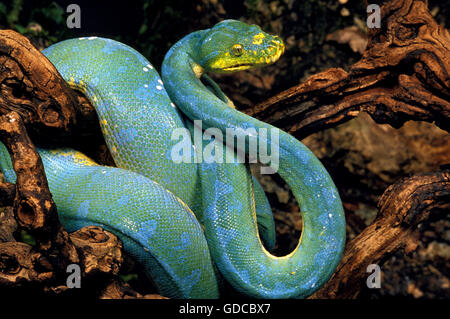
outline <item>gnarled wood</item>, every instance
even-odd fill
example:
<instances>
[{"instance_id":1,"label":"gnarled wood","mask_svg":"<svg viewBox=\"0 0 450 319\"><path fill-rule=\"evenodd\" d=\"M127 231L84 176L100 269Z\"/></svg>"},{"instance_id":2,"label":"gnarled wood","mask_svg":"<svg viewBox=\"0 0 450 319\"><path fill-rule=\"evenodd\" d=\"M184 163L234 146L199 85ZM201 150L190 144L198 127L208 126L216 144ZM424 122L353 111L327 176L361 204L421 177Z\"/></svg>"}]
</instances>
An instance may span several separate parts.
<instances>
[{"instance_id":1,"label":"gnarled wood","mask_svg":"<svg viewBox=\"0 0 450 319\"><path fill-rule=\"evenodd\" d=\"M78 255L67 233L59 222L55 204L50 193L41 159L28 135L20 115L13 111L0 117L0 139L9 151L17 178L15 190L14 209L15 216L20 226L28 231L36 238L39 252L43 253L50 261L57 272L64 273L68 264L79 262Z\"/></svg>"},{"instance_id":2,"label":"gnarled wood","mask_svg":"<svg viewBox=\"0 0 450 319\"><path fill-rule=\"evenodd\" d=\"M83 271L84 275L92 275L98 273L117 275L123 260L122 249L123 247L121 241L113 234L104 230L97 226L88 226L81 229L70 234L70 237L75 246L80 250L80 257L84 266Z\"/></svg>"},{"instance_id":3,"label":"gnarled wood","mask_svg":"<svg viewBox=\"0 0 450 319\"><path fill-rule=\"evenodd\" d=\"M39 242L36 250L25 244L12 242L13 222L9 228L0 227L0 231L5 231L8 242L0 243L0 283L16 283L20 281L43 283L54 276L53 272L69 262L76 262L77 257L73 247L77 247L85 275L99 271L115 276L121 261L121 253L112 234L96 229L89 228L69 237L59 224L40 160L21 121L38 141L56 140L64 142L70 134L95 132L88 124L96 121L95 111L86 99L73 93L49 61L23 37L13 31L0 31L0 115L0 137L9 149L18 178L15 186L4 184L0 186L0 198L4 204L10 204L13 197L19 226L30 230ZM369 113L376 121L398 127L408 120L420 120L434 122L443 129L449 129L450 103L449 77L450 63L450 37L448 31L435 22L428 11L426 0L393 0L382 3L382 28L369 30L369 45L361 60L346 71L336 68L314 75L302 83L248 110L249 114L286 130L299 138L350 119L362 111ZM343 259L336 272L327 284L316 293L312 298L342 298L355 297L367 277L366 266L381 260L387 255L401 248L413 249L415 240L414 233L417 224L425 220L433 209L444 209L449 202L449 171L443 171L404 179L387 189L379 203L380 212L375 222L347 245ZM100 296L117 298L140 297L114 278ZM64 291L63 286L56 286L53 291ZM79 111L74 107L77 103L83 106ZM22 274L20 280L11 273Z\"/></svg>"},{"instance_id":4,"label":"gnarled wood","mask_svg":"<svg viewBox=\"0 0 450 319\"><path fill-rule=\"evenodd\" d=\"M11 208L5 208L0 213L0 290L10 287L25 288L38 284L43 286L42 291L53 294L72 293L66 285L65 278L55 274L55 268L50 259L38 250L39 247L33 247L25 243L15 241L13 234L18 228ZM113 281L118 280L117 276L123 260L122 249L122 244L116 236L96 226L88 226L70 234L71 241L79 253L80 259L78 263L82 272L81 275L82 287L87 283L94 281L94 277L99 277ZM96 283L101 286L96 288L100 291L118 292L122 290L122 297L129 296L136 298L143 297L129 288L121 284L117 286L118 290L112 290L108 288L109 282L104 283Z\"/></svg>"},{"instance_id":5,"label":"gnarled wood","mask_svg":"<svg viewBox=\"0 0 450 319\"><path fill-rule=\"evenodd\" d=\"M99 298L102 299L167 299L167 298L157 294L151 294L143 295L137 292L130 288L130 286L119 281L114 279L110 282L100 294Z\"/></svg>"},{"instance_id":6,"label":"gnarled wood","mask_svg":"<svg viewBox=\"0 0 450 319\"><path fill-rule=\"evenodd\" d=\"M33 250L31 246L21 242L4 242L0 244L0 286L17 287L17 286L32 283L39 283L43 284L49 282L53 277L53 269L44 256L40 253Z\"/></svg>"},{"instance_id":7,"label":"gnarled wood","mask_svg":"<svg viewBox=\"0 0 450 319\"><path fill-rule=\"evenodd\" d=\"M427 219L434 210L441 210L450 209L450 170L440 172L419 174L414 176L402 179L388 188L381 197L378 204L379 212L375 221L350 242L346 246L344 255L336 271L324 287L315 293L311 298L352 298L356 297L366 281L369 274L366 272L368 264L376 264L399 249L403 248L407 251L415 249L417 243L416 226Z\"/></svg>"},{"instance_id":8,"label":"gnarled wood","mask_svg":"<svg viewBox=\"0 0 450 319\"><path fill-rule=\"evenodd\" d=\"M414 0L386 1L381 7L382 25L380 29L369 29L369 41L368 46L361 60L350 67L348 73L340 68L330 69L310 77L306 81L275 96L249 110L250 115L284 129L298 138L303 138L310 134L349 120L363 111L368 112L377 123L387 123L397 128L408 120L419 120L433 122L443 129L448 130L450 126L450 33L434 21L427 7L427 1Z\"/></svg>"},{"instance_id":9,"label":"gnarled wood","mask_svg":"<svg viewBox=\"0 0 450 319\"><path fill-rule=\"evenodd\" d=\"M73 94L54 66L32 45L28 39L11 30L0 30L0 114L5 114L13 110L21 115L30 133L42 135L51 140L56 136L66 135L72 132L77 121L76 104Z\"/></svg>"},{"instance_id":10,"label":"gnarled wood","mask_svg":"<svg viewBox=\"0 0 450 319\"><path fill-rule=\"evenodd\" d=\"M13 208L9 206L7 207L0 208L0 243L3 242L8 242L15 241L14 234L17 230L18 226L14 216Z\"/></svg>"},{"instance_id":11,"label":"gnarled wood","mask_svg":"<svg viewBox=\"0 0 450 319\"><path fill-rule=\"evenodd\" d=\"M67 264L79 264L85 277L91 277L99 274L116 276L122 262L122 245L116 236L97 227L89 227L83 228L69 235L59 222L55 205L48 187L42 162L27 132L34 133L35 139L42 142L68 140L76 134L85 131L93 133L98 126L95 111L87 100L70 89L54 67L26 38L11 30L0 30L0 140L8 148L17 178L16 184L0 183L0 205L15 207L6 207L0 216L1 225L0 248L0 286L39 283L47 285L46 291L56 293L67 291L67 287L60 284L65 282ZM15 242L14 233L18 227L26 230L36 239L36 248L23 243ZM80 116L83 120L81 126L74 126Z\"/></svg>"}]
</instances>

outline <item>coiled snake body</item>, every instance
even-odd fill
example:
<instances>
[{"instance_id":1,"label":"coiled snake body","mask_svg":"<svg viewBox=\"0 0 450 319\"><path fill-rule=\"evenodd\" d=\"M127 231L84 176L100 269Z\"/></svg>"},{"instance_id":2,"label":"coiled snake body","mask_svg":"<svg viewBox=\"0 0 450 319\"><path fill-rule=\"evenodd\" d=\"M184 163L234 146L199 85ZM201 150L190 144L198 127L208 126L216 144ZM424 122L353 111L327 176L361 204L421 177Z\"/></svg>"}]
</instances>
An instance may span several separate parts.
<instances>
[{"instance_id":1,"label":"coiled snake body","mask_svg":"<svg viewBox=\"0 0 450 319\"><path fill-rule=\"evenodd\" d=\"M205 72L232 72L275 62L285 49L280 38L265 33L258 27L227 19L210 29L194 32L177 42L167 53L162 68L162 80L151 64L135 50L116 41L94 37L74 39L60 42L46 49L44 53L72 87L83 92L96 108L104 136L117 167L100 166L79 152L71 149L40 150L48 181L63 224L69 231L88 225L99 225L118 235L124 244L125 250L142 264L163 295L181 298L218 298L219 282L216 268L231 285L242 293L253 297L272 298L307 297L329 279L341 257L345 238L345 219L338 193L330 177L317 158L300 142L288 134L278 130L276 135L258 135L257 145L277 146L279 162L277 173L288 183L302 210L304 228L297 248L288 256L274 257L262 244L262 240L270 249L274 242L273 221L267 201L258 183L252 178L247 165L234 162L195 161L199 149L210 143L226 157L249 151L251 135L248 130L277 129L233 109L231 102ZM203 129L214 128L225 135L226 129L233 129L237 139L242 138L246 144L230 148L235 140L210 135L201 145L195 145L191 139L174 139L173 130L188 127L192 134L195 130L192 122L202 120ZM0 161L5 176L10 182L16 179L7 152L2 146ZM183 145L184 155L189 161L176 162L173 158L174 147Z\"/></svg>"}]
</instances>

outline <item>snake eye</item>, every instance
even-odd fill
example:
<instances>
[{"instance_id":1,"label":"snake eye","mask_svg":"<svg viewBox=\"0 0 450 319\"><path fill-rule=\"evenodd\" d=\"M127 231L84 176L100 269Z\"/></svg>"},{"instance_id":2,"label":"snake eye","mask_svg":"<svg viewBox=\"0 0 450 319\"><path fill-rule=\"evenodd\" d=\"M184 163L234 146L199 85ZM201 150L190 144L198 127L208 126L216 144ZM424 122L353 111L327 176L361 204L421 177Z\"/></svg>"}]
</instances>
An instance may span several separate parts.
<instances>
[{"instance_id":1,"label":"snake eye","mask_svg":"<svg viewBox=\"0 0 450 319\"><path fill-rule=\"evenodd\" d=\"M243 47L241 44L237 44L233 45L232 49L232 53L236 56L241 56L243 53L244 52Z\"/></svg>"}]
</instances>

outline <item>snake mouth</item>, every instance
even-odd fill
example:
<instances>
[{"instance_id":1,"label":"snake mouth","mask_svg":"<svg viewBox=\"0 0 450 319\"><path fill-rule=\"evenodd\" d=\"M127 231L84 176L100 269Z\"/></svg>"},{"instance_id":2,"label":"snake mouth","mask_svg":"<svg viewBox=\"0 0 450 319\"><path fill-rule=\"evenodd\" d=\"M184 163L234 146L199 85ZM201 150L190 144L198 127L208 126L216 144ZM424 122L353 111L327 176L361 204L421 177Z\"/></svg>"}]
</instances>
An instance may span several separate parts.
<instances>
[{"instance_id":1,"label":"snake mouth","mask_svg":"<svg viewBox=\"0 0 450 319\"><path fill-rule=\"evenodd\" d=\"M254 65L250 63L241 63L243 64L238 64L227 67L225 67L221 70L228 71L236 71L248 69L252 67Z\"/></svg>"}]
</instances>

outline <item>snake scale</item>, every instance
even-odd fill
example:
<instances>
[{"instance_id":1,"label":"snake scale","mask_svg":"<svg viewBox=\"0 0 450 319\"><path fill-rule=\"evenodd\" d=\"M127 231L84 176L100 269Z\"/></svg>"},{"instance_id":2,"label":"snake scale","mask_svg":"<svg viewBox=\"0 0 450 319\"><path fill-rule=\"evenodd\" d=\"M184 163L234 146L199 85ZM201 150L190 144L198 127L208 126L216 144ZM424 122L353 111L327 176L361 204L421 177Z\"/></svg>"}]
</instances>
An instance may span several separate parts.
<instances>
[{"instance_id":1,"label":"snake scale","mask_svg":"<svg viewBox=\"0 0 450 319\"><path fill-rule=\"evenodd\" d=\"M101 166L78 151L66 148L53 150L38 148L62 224L69 232L88 225L98 225L118 235L128 253L141 263L161 294L176 298L219 298L222 277L242 294L257 298L306 298L325 283L334 271L342 255L345 239L345 219L339 195L330 176L312 152L292 136L236 110L231 102L212 79L207 76L208 72L230 73L275 62L285 49L281 38L263 32L259 27L234 20L225 20L211 28L191 33L173 45L166 55L162 67L162 79L152 65L138 52L126 45L109 39L90 37L67 40L55 44L43 51L71 87L84 93L96 109L104 137L117 167ZM286 256L279 257L269 254L275 239L273 219L268 202L260 186L250 173L248 163L237 162L237 153L249 155L251 132L262 132L262 128L278 134L260 134L255 138L259 146L276 147L279 162L277 172L289 185L302 211L303 231L296 249ZM211 133L196 144L193 138L200 119L203 130L214 129L224 134L230 127L237 136L222 138ZM1 144L0 162L5 178L14 183L15 176L6 148ZM199 151L209 145L215 150L208 156L231 157L234 161L198 160ZM190 138L174 138L173 131L183 127L191 133ZM185 161L173 161L174 147L181 146ZM246 143L234 145L234 138L241 138Z\"/></svg>"}]
</instances>

